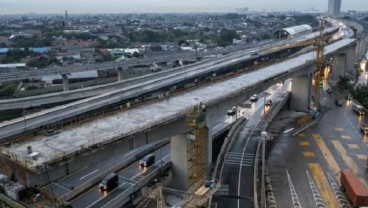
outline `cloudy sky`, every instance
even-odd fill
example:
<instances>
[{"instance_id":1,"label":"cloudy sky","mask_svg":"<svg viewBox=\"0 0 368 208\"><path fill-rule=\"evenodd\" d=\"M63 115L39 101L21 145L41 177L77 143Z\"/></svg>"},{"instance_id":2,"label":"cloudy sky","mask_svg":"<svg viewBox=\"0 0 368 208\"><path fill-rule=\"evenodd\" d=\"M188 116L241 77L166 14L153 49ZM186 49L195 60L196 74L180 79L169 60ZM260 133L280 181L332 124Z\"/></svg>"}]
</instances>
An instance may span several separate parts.
<instances>
[{"instance_id":1,"label":"cloudy sky","mask_svg":"<svg viewBox=\"0 0 368 208\"><path fill-rule=\"evenodd\" d=\"M70 13L114 13L153 12L234 12L235 8L246 7L253 11L260 11L264 10L269 11L286 11L290 10L303 11L313 8L322 11L327 11L327 0L0 0L0 15L3 14L38 13L63 13L66 9ZM368 0L342 0L342 11L353 10L368 11Z\"/></svg>"}]
</instances>

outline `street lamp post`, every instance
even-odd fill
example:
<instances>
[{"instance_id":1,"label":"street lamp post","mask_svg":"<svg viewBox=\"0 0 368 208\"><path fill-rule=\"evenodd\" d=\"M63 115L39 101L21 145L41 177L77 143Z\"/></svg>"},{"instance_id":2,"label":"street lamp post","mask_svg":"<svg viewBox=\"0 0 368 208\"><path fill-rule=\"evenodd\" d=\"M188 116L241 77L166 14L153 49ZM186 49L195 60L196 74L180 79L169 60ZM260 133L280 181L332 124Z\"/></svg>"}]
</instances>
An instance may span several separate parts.
<instances>
[{"instance_id":1,"label":"street lamp post","mask_svg":"<svg viewBox=\"0 0 368 208\"><path fill-rule=\"evenodd\" d=\"M265 206L265 145L267 140L269 140L269 136L266 131L262 131L261 134L261 139L260 137L262 144L262 165L261 182L261 208L264 208Z\"/></svg>"}]
</instances>

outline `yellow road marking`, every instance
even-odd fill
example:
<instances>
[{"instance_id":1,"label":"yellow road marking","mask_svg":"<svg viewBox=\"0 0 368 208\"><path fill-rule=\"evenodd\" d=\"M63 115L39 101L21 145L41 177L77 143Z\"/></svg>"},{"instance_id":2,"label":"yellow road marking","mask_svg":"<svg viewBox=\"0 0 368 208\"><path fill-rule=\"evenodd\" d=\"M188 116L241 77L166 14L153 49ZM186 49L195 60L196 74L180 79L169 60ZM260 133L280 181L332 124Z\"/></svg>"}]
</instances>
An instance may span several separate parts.
<instances>
[{"instance_id":1,"label":"yellow road marking","mask_svg":"<svg viewBox=\"0 0 368 208\"><path fill-rule=\"evenodd\" d=\"M345 139L349 139L350 141L351 137L348 135L341 135L341 138Z\"/></svg>"},{"instance_id":2,"label":"yellow road marking","mask_svg":"<svg viewBox=\"0 0 368 208\"><path fill-rule=\"evenodd\" d=\"M331 141L335 148L339 153L339 154L342 158L347 166L355 173L358 173L358 167L355 162L354 162L350 156L348 156L347 152L342 145L338 140L333 140Z\"/></svg>"},{"instance_id":3,"label":"yellow road marking","mask_svg":"<svg viewBox=\"0 0 368 208\"><path fill-rule=\"evenodd\" d=\"M316 142L330 168L332 172L336 177L336 179L340 180L340 168L333 156L319 134L312 134L312 136Z\"/></svg>"},{"instance_id":4,"label":"yellow road marking","mask_svg":"<svg viewBox=\"0 0 368 208\"><path fill-rule=\"evenodd\" d=\"M358 154L356 155L358 159L365 160L367 160L368 156L368 155L360 154Z\"/></svg>"},{"instance_id":5,"label":"yellow road marking","mask_svg":"<svg viewBox=\"0 0 368 208\"><path fill-rule=\"evenodd\" d=\"M300 144L298 145L303 146L309 146L310 145L309 141L302 141L298 143Z\"/></svg>"},{"instance_id":6,"label":"yellow road marking","mask_svg":"<svg viewBox=\"0 0 368 208\"><path fill-rule=\"evenodd\" d=\"M307 151L303 152L303 155L306 157L314 157L315 155L315 153L313 152L312 152Z\"/></svg>"},{"instance_id":7,"label":"yellow road marking","mask_svg":"<svg viewBox=\"0 0 368 208\"><path fill-rule=\"evenodd\" d=\"M345 129L341 128L335 128L336 131L343 131Z\"/></svg>"},{"instance_id":8,"label":"yellow road marking","mask_svg":"<svg viewBox=\"0 0 368 208\"><path fill-rule=\"evenodd\" d=\"M354 149L359 149L359 146L356 144L348 144L349 148Z\"/></svg>"},{"instance_id":9,"label":"yellow road marking","mask_svg":"<svg viewBox=\"0 0 368 208\"><path fill-rule=\"evenodd\" d=\"M316 185L317 185L318 188L326 206L326 207L331 208L335 208L339 207L339 205L337 201L334 193L326 177L319 164L317 163L309 163L308 165L311 172Z\"/></svg>"},{"instance_id":10,"label":"yellow road marking","mask_svg":"<svg viewBox=\"0 0 368 208\"><path fill-rule=\"evenodd\" d=\"M300 133L299 132L298 137L305 137L305 133Z\"/></svg>"}]
</instances>

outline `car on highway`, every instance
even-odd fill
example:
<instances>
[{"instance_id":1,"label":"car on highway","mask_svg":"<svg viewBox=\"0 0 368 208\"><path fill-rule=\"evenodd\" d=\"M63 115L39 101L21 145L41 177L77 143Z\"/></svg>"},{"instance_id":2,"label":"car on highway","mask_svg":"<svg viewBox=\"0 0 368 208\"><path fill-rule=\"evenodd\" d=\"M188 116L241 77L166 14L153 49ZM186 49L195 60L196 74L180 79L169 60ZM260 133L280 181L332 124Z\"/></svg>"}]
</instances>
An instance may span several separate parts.
<instances>
[{"instance_id":1,"label":"car on highway","mask_svg":"<svg viewBox=\"0 0 368 208\"><path fill-rule=\"evenodd\" d=\"M346 96L346 100L352 100L352 96L349 94L347 95Z\"/></svg>"},{"instance_id":2,"label":"car on highway","mask_svg":"<svg viewBox=\"0 0 368 208\"><path fill-rule=\"evenodd\" d=\"M365 113L365 108L363 106L356 104L354 104L352 108L354 112L355 112L360 115L364 115Z\"/></svg>"},{"instance_id":3,"label":"car on highway","mask_svg":"<svg viewBox=\"0 0 368 208\"><path fill-rule=\"evenodd\" d=\"M266 100L265 105L267 106L271 106L273 103L271 99L267 99L269 100Z\"/></svg>"},{"instance_id":4,"label":"car on highway","mask_svg":"<svg viewBox=\"0 0 368 208\"><path fill-rule=\"evenodd\" d=\"M227 111L227 115L232 116L230 115L235 115L236 111L236 107L233 107Z\"/></svg>"},{"instance_id":5,"label":"car on highway","mask_svg":"<svg viewBox=\"0 0 368 208\"><path fill-rule=\"evenodd\" d=\"M153 163L154 165L155 159L155 155L153 154L149 154L145 156L139 163L140 166L143 167L148 167L152 165Z\"/></svg>"},{"instance_id":6,"label":"car on highway","mask_svg":"<svg viewBox=\"0 0 368 208\"><path fill-rule=\"evenodd\" d=\"M342 106L343 104L343 100L338 98L335 99L335 104L338 106Z\"/></svg>"},{"instance_id":7,"label":"car on highway","mask_svg":"<svg viewBox=\"0 0 368 208\"><path fill-rule=\"evenodd\" d=\"M259 55L259 52L257 51L251 51L250 54L251 56L255 56Z\"/></svg>"},{"instance_id":8,"label":"car on highway","mask_svg":"<svg viewBox=\"0 0 368 208\"><path fill-rule=\"evenodd\" d=\"M102 180L99 186L100 188L100 189L104 190L108 190L113 188L114 187L118 185L118 175L114 173L111 173Z\"/></svg>"},{"instance_id":9,"label":"car on highway","mask_svg":"<svg viewBox=\"0 0 368 208\"><path fill-rule=\"evenodd\" d=\"M366 135L368 134L368 124L360 124L360 128L362 132Z\"/></svg>"},{"instance_id":10,"label":"car on highway","mask_svg":"<svg viewBox=\"0 0 368 208\"><path fill-rule=\"evenodd\" d=\"M255 102L258 100L258 96L259 95L255 94L250 97L250 101Z\"/></svg>"}]
</instances>

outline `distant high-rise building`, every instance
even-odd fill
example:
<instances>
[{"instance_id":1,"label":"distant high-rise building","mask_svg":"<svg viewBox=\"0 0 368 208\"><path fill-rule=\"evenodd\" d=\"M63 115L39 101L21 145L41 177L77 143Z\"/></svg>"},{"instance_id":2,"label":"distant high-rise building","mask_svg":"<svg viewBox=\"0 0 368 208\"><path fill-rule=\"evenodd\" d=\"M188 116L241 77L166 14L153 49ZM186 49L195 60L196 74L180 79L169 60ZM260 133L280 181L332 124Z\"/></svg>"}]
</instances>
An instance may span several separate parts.
<instances>
[{"instance_id":1,"label":"distant high-rise building","mask_svg":"<svg viewBox=\"0 0 368 208\"><path fill-rule=\"evenodd\" d=\"M243 7L245 8L236 8L236 13L241 14L247 14L248 12L248 7Z\"/></svg>"},{"instance_id":2,"label":"distant high-rise building","mask_svg":"<svg viewBox=\"0 0 368 208\"><path fill-rule=\"evenodd\" d=\"M328 14L331 16L339 16L339 14L341 10L341 1L343 0L329 0L328 5Z\"/></svg>"},{"instance_id":3,"label":"distant high-rise building","mask_svg":"<svg viewBox=\"0 0 368 208\"><path fill-rule=\"evenodd\" d=\"M65 21L68 21L68 14L66 9L65 12Z\"/></svg>"}]
</instances>

